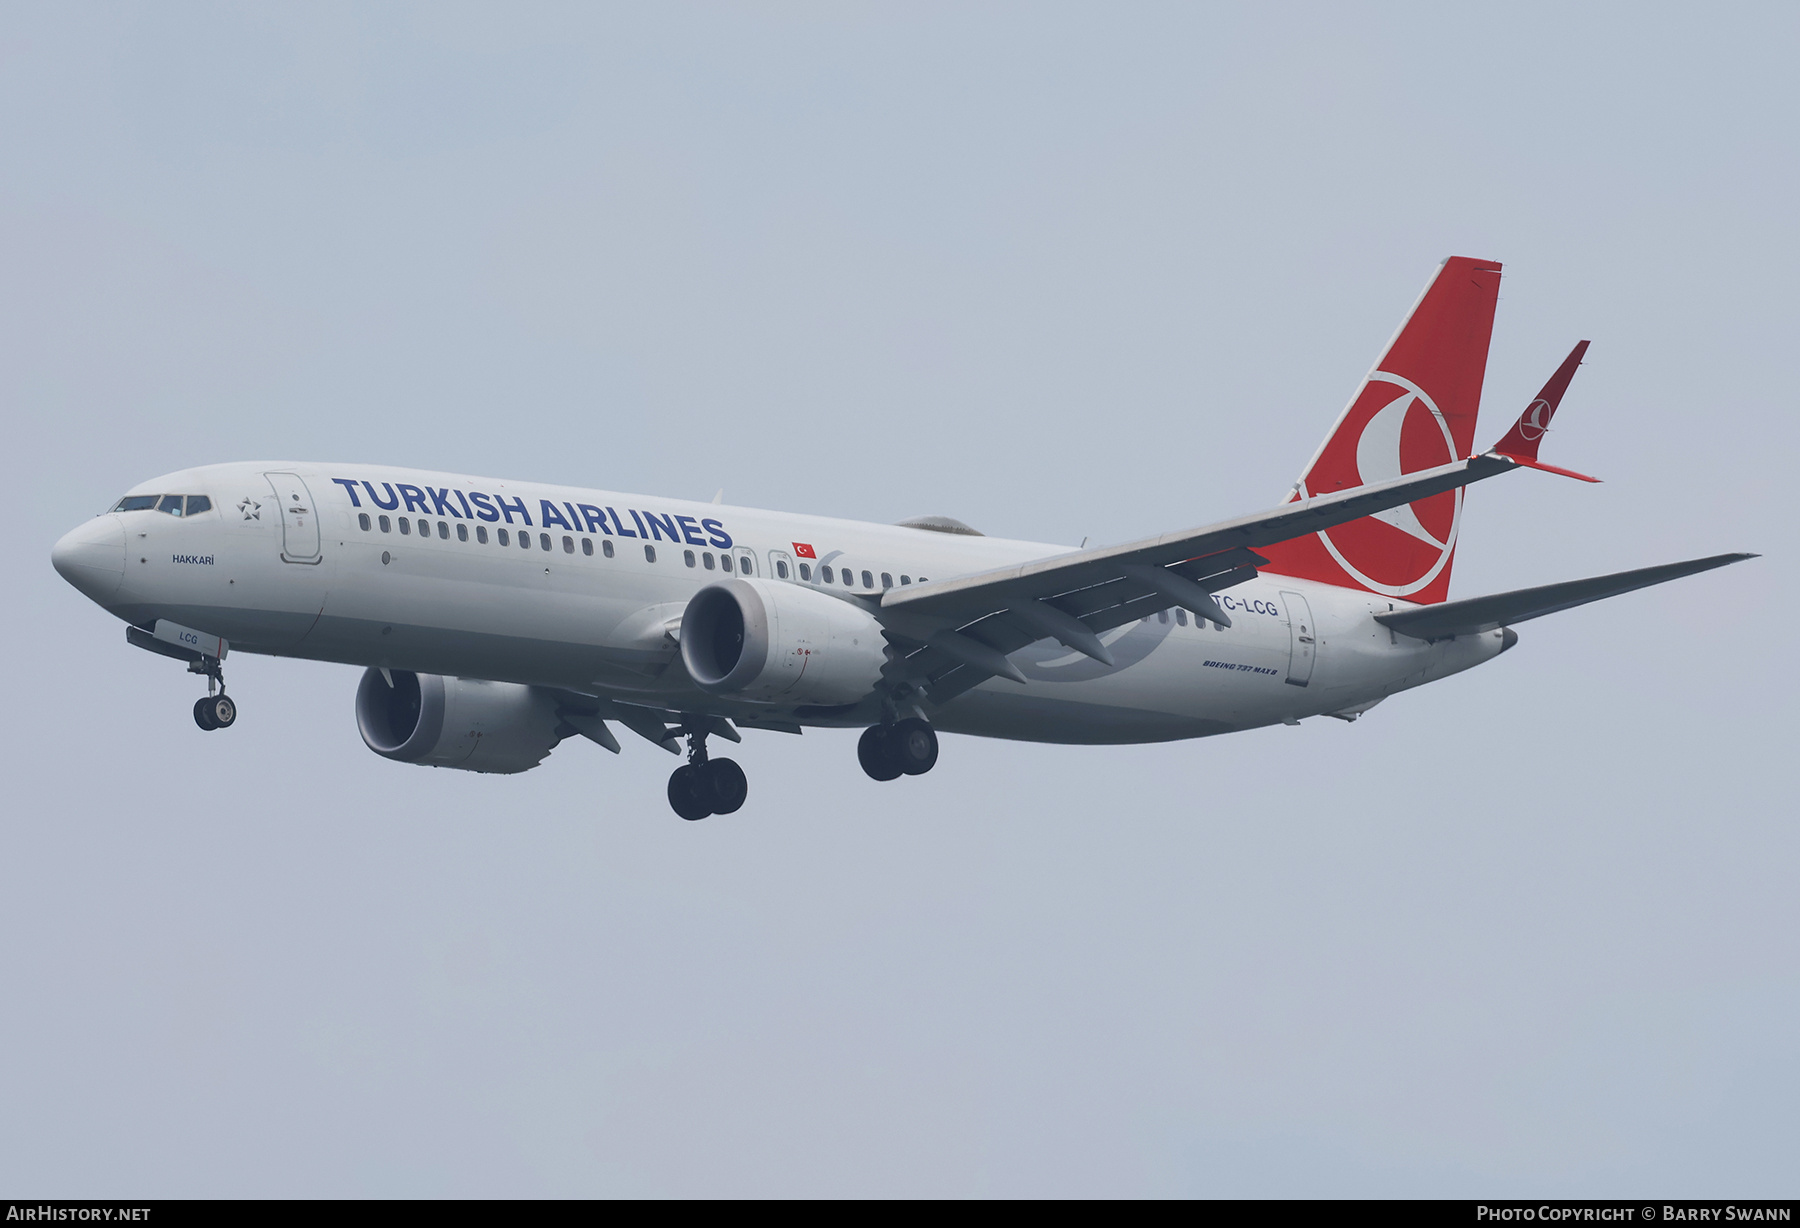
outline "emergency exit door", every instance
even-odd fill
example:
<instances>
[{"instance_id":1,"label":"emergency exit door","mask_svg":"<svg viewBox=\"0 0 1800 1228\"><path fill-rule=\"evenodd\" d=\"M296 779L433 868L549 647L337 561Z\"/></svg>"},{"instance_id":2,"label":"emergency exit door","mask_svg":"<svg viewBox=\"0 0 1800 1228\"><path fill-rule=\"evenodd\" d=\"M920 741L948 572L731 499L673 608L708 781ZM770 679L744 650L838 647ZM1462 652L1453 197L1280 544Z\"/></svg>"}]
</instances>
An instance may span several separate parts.
<instances>
[{"instance_id":1,"label":"emergency exit door","mask_svg":"<svg viewBox=\"0 0 1800 1228\"><path fill-rule=\"evenodd\" d=\"M289 563L315 564L321 561L320 538L317 511L307 487L297 473L271 472L264 475L269 483L279 505L283 538L282 559Z\"/></svg>"},{"instance_id":2,"label":"emergency exit door","mask_svg":"<svg viewBox=\"0 0 1800 1228\"><path fill-rule=\"evenodd\" d=\"M1307 600L1300 594L1283 590L1280 594L1285 609L1290 635L1290 656L1286 680L1287 684L1304 687L1309 684L1315 662L1317 646L1316 626L1313 621Z\"/></svg>"}]
</instances>

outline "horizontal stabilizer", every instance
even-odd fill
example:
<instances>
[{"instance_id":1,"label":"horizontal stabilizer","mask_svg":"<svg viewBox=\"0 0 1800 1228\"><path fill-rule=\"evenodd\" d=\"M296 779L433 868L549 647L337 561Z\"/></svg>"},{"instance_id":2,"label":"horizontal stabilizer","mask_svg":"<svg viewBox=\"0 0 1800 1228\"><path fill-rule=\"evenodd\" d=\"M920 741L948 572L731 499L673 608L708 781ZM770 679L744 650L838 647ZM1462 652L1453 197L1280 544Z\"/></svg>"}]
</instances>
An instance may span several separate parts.
<instances>
[{"instance_id":1,"label":"horizontal stabilizer","mask_svg":"<svg viewBox=\"0 0 1800 1228\"><path fill-rule=\"evenodd\" d=\"M1376 621L1398 632L1429 641L1491 630L1759 556L1749 553L1732 553L1430 606L1375 615Z\"/></svg>"}]
</instances>

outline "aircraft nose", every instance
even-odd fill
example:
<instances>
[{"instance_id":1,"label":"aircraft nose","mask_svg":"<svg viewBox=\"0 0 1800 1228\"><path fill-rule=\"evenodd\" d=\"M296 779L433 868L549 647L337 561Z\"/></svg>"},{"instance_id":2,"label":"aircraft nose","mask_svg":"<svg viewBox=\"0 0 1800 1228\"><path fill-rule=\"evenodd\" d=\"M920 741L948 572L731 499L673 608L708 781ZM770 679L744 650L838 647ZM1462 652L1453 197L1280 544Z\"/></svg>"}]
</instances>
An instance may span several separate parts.
<instances>
[{"instance_id":1,"label":"aircraft nose","mask_svg":"<svg viewBox=\"0 0 1800 1228\"><path fill-rule=\"evenodd\" d=\"M58 573L73 586L94 601L103 604L117 592L125 569L125 532L117 516L108 514L87 521L61 538L53 548L51 560Z\"/></svg>"}]
</instances>

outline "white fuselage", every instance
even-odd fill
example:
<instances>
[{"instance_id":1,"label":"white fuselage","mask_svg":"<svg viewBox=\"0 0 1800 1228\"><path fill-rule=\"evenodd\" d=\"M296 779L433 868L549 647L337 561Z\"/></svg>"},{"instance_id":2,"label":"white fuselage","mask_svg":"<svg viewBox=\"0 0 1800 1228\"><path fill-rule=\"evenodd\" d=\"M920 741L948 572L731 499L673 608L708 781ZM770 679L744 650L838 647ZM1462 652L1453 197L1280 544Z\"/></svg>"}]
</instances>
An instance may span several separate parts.
<instances>
[{"instance_id":1,"label":"white fuselage","mask_svg":"<svg viewBox=\"0 0 1800 1228\"><path fill-rule=\"evenodd\" d=\"M676 649L681 612L697 590L731 572L850 595L964 574L1068 552L1068 547L607 492L352 464L236 463L185 470L141 484L137 491L209 496L212 510L181 518L151 509L109 513L70 534L81 591L124 620L146 627L161 619L226 638L233 650L552 687L681 711L754 719L758 705L707 694L689 680ZM1371 617L1397 604L1352 590L1265 574L1217 595L1233 625L1221 630L1174 609L1105 633L1115 664L1109 667L1046 638L1012 655L1028 684L994 677L929 714L940 730L1061 744L1147 742L1208 735L1324 714L1355 714L1389 694L1469 668L1503 651L1500 630L1432 644L1387 631ZM869 713L780 711L798 724L868 725Z\"/></svg>"}]
</instances>

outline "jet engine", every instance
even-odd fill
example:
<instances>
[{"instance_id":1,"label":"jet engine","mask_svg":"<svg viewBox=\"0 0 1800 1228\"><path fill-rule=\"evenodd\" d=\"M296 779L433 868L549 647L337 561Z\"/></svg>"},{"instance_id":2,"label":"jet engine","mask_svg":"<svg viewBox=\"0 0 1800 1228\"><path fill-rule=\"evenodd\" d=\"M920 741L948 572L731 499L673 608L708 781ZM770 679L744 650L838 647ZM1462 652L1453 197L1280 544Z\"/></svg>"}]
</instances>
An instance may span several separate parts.
<instances>
[{"instance_id":1,"label":"jet engine","mask_svg":"<svg viewBox=\"0 0 1800 1228\"><path fill-rule=\"evenodd\" d=\"M681 621L680 650L687 671L697 685L708 692L753 700L826 705L852 704L866 696L876 683L886 659L886 644L879 623L862 607L813 588L736 577L702 588L687 604Z\"/></svg>"},{"instance_id":2,"label":"jet engine","mask_svg":"<svg viewBox=\"0 0 1800 1228\"><path fill-rule=\"evenodd\" d=\"M366 745L379 755L403 762L491 773L518 773L538 765L561 739L556 731L560 723L553 697L526 685L391 670L367 669L357 689L355 708L359 730Z\"/></svg>"}]
</instances>

